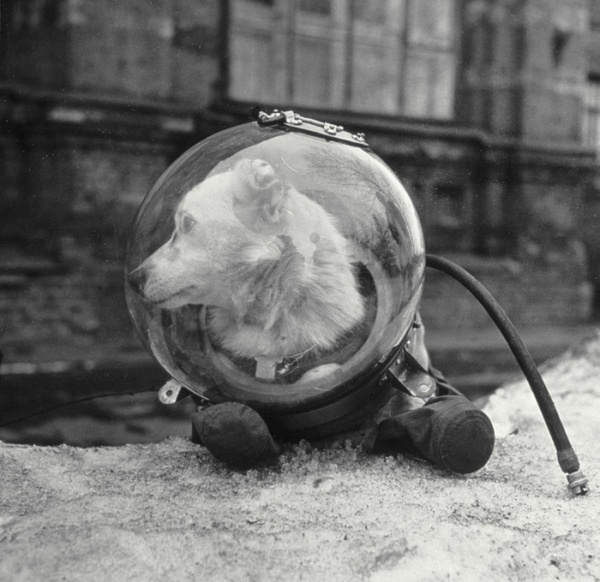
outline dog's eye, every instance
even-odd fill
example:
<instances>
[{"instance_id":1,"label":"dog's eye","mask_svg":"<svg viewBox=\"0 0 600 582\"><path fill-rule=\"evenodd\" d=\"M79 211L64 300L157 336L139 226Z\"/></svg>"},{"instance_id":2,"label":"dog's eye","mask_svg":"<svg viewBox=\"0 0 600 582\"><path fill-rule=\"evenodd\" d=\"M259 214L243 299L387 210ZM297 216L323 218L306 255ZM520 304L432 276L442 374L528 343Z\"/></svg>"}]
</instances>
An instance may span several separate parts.
<instances>
[{"instance_id":1,"label":"dog's eye","mask_svg":"<svg viewBox=\"0 0 600 582\"><path fill-rule=\"evenodd\" d=\"M180 230L183 234L187 233L195 226L196 222L191 216L186 214L182 217L180 225Z\"/></svg>"}]
</instances>

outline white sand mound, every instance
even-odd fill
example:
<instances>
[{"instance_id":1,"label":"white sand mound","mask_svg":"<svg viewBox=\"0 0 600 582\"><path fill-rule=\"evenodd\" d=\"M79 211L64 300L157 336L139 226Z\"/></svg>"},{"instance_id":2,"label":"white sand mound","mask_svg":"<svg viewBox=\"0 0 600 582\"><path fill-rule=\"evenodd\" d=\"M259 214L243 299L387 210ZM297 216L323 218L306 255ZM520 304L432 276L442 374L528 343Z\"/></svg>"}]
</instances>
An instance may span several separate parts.
<instances>
[{"instance_id":1,"label":"white sand mound","mask_svg":"<svg viewBox=\"0 0 600 582\"><path fill-rule=\"evenodd\" d=\"M505 387L492 397L487 407L500 435L493 457L486 467L472 476L454 476L414 459L369 457L348 447L318 452L307 446L289 447L276 467L236 474L213 461L205 451L178 437L157 444L83 449L64 446L48 448L0 444L0 580L230 581L271 581L320 580L415 581L600 580L600 495L600 336L596 336L544 368L544 375L591 487L589 496L571 498L549 437L529 388L523 383Z\"/></svg>"}]
</instances>

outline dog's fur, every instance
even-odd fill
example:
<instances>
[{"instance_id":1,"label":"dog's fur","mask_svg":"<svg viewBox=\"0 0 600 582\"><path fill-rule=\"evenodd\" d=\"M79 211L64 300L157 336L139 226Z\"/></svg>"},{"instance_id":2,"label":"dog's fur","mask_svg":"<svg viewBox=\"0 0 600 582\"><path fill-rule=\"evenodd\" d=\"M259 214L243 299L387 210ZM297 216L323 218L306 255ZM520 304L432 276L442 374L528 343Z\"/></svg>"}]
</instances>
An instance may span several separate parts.
<instances>
[{"instance_id":1,"label":"dog's fur","mask_svg":"<svg viewBox=\"0 0 600 582\"><path fill-rule=\"evenodd\" d=\"M132 272L130 279L145 300L164 308L175 308L189 304L202 304L209 307L209 327L211 336L224 348L239 356L279 359L296 355L312 348L327 349L359 323L364 315L363 301L358 289L345 238L340 233L333 218L317 203L291 186L284 184L270 164L262 160L243 158L227 171L210 176L186 194L176 211L174 232L171 238Z\"/></svg>"}]
</instances>

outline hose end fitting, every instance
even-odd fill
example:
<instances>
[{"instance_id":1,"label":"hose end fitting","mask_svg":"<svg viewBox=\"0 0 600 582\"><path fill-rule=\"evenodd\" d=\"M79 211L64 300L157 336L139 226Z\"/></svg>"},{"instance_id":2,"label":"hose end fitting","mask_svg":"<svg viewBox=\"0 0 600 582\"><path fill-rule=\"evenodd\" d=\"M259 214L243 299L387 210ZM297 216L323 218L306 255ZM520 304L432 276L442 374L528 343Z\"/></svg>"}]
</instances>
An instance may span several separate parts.
<instances>
[{"instance_id":1,"label":"hose end fitting","mask_svg":"<svg viewBox=\"0 0 600 582\"><path fill-rule=\"evenodd\" d=\"M581 496L587 494L589 490L588 487L588 481L587 479L580 470L567 474L568 486L570 491L573 495L577 495Z\"/></svg>"}]
</instances>

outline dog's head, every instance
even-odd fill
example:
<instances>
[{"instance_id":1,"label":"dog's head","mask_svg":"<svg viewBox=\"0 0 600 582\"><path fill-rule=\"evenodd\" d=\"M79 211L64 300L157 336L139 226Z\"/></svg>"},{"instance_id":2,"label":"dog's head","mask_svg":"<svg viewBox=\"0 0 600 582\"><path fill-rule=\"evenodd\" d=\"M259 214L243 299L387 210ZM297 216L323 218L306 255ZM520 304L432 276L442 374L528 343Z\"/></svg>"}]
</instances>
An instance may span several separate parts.
<instances>
[{"instance_id":1,"label":"dog's head","mask_svg":"<svg viewBox=\"0 0 600 582\"><path fill-rule=\"evenodd\" d=\"M189 304L203 304L239 309L232 289L249 265L257 265L280 259L283 246L277 236L285 233L288 219L284 209L288 191L271 166L263 160L246 158L239 161L228 171L210 176L186 194L176 211L174 230L171 238L128 275L130 284L147 301L166 308L174 308Z\"/></svg>"}]
</instances>

